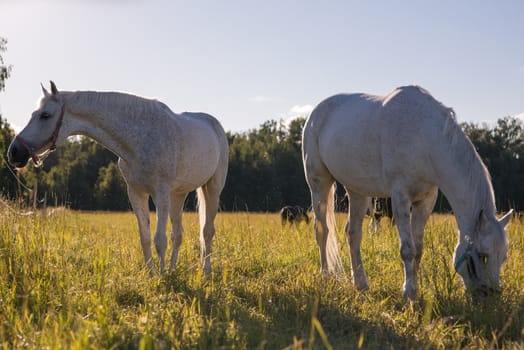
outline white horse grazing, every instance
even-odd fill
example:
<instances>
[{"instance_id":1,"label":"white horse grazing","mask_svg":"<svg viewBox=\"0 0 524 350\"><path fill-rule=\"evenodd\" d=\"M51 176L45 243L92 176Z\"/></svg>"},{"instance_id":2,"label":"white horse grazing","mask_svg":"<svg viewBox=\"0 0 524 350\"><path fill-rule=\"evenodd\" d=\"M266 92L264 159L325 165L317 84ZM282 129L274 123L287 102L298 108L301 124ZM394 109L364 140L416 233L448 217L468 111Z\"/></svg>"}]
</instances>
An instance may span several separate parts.
<instances>
[{"instance_id":1,"label":"white horse grazing","mask_svg":"<svg viewBox=\"0 0 524 350\"><path fill-rule=\"evenodd\" d=\"M368 283L361 257L362 221L367 209L368 197L391 197L394 217L400 235L400 253L404 264L405 278L403 293L408 300L415 300L417 295L417 271L422 255L424 226L436 202L437 188L441 189L451 204L459 227L459 241L454 254L455 268L462 278L467 290L480 297L499 290L499 277L502 263L506 259L508 240L505 230L511 216L511 211L499 221L495 216L494 195L488 172L474 148L455 120L454 112L436 100L425 90L416 86L399 87L384 97L362 94L336 95L323 101L313 110L306 123L303 133L303 158L306 176L311 193L315 219L316 238L320 250L321 272L343 273L336 242L333 210L334 180L338 181L345 187L350 199L350 210L345 230L350 250L353 281L358 289L368 289Z\"/></svg>"},{"instance_id":2,"label":"white horse grazing","mask_svg":"<svg viewBox=\"0 0 524 350\"><path fill-rule=\"evenodd\" d=\"M63 142L71 135L86 135L105 146L119 157L118 163L127 184L129 199L137 218L145 263L151 272L155 269L152 258L148 200L150 195L156 206L157 222L154 240L159 259L160 271L164 270L167 245L166 229L168 214L172 224L172 249L170 267L175 267L183 233L182 222L182 211L185 198L189 192L197 189L199 208L201 255L204 274L209 275L211 271L210 257L212 240L215 232L214 221L219 205L219 196L224 186L228 167L228 141L223 128L214 117L201 113L189 113L175 114L163 103L123 93L82 91L74 92L59 91L51 81L51 93L42 87L44 95L26 127L15 137L8 150L9 161L17 167L24 167L30 157L38 165L42 156Z\"/></svg>"}]
</instances>

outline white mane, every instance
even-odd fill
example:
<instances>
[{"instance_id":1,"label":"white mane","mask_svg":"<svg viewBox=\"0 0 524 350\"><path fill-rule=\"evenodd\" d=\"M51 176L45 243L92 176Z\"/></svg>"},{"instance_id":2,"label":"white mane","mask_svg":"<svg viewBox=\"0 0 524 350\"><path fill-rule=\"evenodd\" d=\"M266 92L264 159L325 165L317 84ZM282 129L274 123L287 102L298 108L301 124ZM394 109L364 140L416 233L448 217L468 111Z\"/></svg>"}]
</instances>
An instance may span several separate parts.
<instances>
[{"instance_id":1,"label":"white mane","mask_svg":"<svg viewBox=\"0 0 524 350\"><path fill-rule=\"evenodd\" d=\"M70 103L70 105L80 110L77 112L84 113L86 108L92 113L97 110L104 111L109 108L115 112L125 113L125 116L129 118L139 117L146 115L160 116L167 114L175 115L167 105L155 99L150 99L130 94L117 92L105 92L83 91L77 92L61 92Z\"/></svg>"},{"instance_id":2,"label":"white mane","mask_svg":"<svg viewBox=\"0 0 524 350\"><path fill-rule=\"evenodd\" d=\"M495 214L495 198L490 175L488 170L475 150L475 148L458 123L456 119L455 113L452 108L447 107L443 104L435 99L426 91L426 92L438 106L445 121L443 131L445 138L448 142L444 145L446 153L454 156L457 163L462 164L467 175L465 179L468 188L472 189L471 195L475 197L471 199L471 204L476 207L476 211L484 210L491 214ZM482 174L485 176L478 176Z\"/></svg>"}]
</instances>

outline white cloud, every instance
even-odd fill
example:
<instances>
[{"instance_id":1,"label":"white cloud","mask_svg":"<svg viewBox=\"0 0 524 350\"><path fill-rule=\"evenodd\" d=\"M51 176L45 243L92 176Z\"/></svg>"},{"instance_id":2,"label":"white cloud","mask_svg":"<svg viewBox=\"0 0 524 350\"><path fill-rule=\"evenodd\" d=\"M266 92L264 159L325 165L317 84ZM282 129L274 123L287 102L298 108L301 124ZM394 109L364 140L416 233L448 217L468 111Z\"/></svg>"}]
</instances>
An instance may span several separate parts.
<instances>
[{"instance_id":1,"label":"white cloud","mask_svg":"<svg viewBox=\"0 0 524 350\"><path fill-rule=\"evenodd\" d=\"M313 106L309 104L305 104L307 105L296 105L292 107L288 113L288 115L293 116L293 115L305 117L309 115L313 108Z\"/></svg>"},{"instance_id":2,"label":"white cloud","mask_svg":"<svg viewBox=\"0 0 524 350\"><path fill-rule=\"evenodd\" d=\"M519 113L521 114L516 114L512 116L516 118L519 119L524 122L524 113Z\"/></svg>"},{"instance_id":3,"label":"white cloud","mask_svg":"<svg viewBox=\"0 0 524 350\"><path fill-rule=\"evenodd\" d=\"M290 108L290 110L286 113L282 114L281 117L284 121L285 125L288 126L294 120L298 118L304 118L308 117L310 113L313 109L313 106L309 104L305 104L307 105L296 105Z\"/></svg>"}]
</instances>

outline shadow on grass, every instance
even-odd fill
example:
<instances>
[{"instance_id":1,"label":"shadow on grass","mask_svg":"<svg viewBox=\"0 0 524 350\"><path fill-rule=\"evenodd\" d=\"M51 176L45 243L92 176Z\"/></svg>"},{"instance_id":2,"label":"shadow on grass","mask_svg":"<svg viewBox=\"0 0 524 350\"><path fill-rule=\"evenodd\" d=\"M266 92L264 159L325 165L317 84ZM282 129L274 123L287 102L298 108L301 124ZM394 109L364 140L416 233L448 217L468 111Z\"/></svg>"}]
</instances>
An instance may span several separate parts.
<instances>
[{"instance_id":1,"label":"shadow on grass","mask_svg":"<svg viewBox=\"0 0 524 350\"><path fill-rule=\"evenodd\" d=\"M224 284L213 281L214 286L210 292L210 282L204 282L198 287L191 287L184 276L173 274L164 278L162 285L166 292L180 293L189 299L196 299L200 304L200 312L205 318L212 319L213 328L203 332L197 348L230 347L232 339L227 335L229 326L234 323L240 340L245 347L251 349L288 349L317 348L325 348L328 343L335 349L348 348L396 348L423 348L428 346L409 336L399 336L386 322L379 324L370 322L355 314L348 308L340 307L340 300L330 300L329 292L322 296L319 288L307 287L290 290L284 281L272 282L268 284L256 284L259 288L253 288L253 279L245 278L246 284L237 282L243 278L236 275L234 284ZM313 319L318 320L313 327Z\"/></svg>"}]
</instances>

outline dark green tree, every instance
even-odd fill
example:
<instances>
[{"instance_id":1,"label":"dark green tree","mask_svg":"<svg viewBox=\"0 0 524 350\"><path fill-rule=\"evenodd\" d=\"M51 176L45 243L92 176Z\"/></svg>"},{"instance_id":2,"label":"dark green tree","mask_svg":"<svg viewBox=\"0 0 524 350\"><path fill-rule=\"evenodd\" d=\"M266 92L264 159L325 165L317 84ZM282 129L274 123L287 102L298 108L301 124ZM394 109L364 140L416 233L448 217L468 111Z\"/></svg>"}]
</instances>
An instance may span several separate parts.
<instances>
[{"instance_id":1,"label":"dark green tree","mask_svg":"<svg viewBox=\"0 0 524 350\"><path fill-rule=\"evenodd\" d=\"M5 38L1 37L0 38L0 92L4 90L5 88L5 82L9 77L11 72L12 66L10 65L6 65L4 64L4 60L2 56L2 53L6 51L7 40Z\"/></svg>"},{"instance_id":2,"label":"dark green tree","mask_svg":"<svg viewBox=\"0 0 524 350\"><path fill-rule=\"evenodd\" d=\"M9 145L14 136L14 132L5 119L4 120L0 114L0 155L1 153L0 162L0 190L2 195L12 199L16 196L17 186L14 176L10 171L9 165L7 163L6 154ZM5 81L9 78L11 70L11 65L5 65L2 53L6 51L7 39L0 37L0 92L5 91Z\"/></svg>"},{"instance_id":3,"label":"dark green tree","mask_svg":"<svg viewBox=\"0 0 524 350\"><path fill-rule=\"evenodd\" d=\"M17 192L17 184L15 179L15 175L10 171L14 171L10 166L7 161L6 156L7 150L10 143L14 136L14 132L7 122L7 121L0 117L0 150L1 154L0 161L0 193L4 196L11 199L15 197Z\"/></svg>"},{"instance_id":4,"label":"dark green tree","mask_svg":"<svg viewBox=\"0 0 524 350\"><path fill-rule=\"evenodd\" d=\"M107 166L100 168L99 175L95 187L95 197L97 210L119 210L121 211L130 209L125 182L116 163L117 162L110 162Z\"/></svg>"},{"instance_id":5,"label":"dark green tree","mask_svg":"<svg viewBox=\"0 0 524 350\"><path fill-rule=\"evenodd\" d=\"M99 175L100 169L116 162L117 157L108 150L90 139L86 138L81 138L60 147L50 155L44 164L41 180L40 193L47 193L48 202L52 204L66 205L74 209L79 209L90 210L97 209L97 203L96 185L99 180Z\"/></svg>"},{"instance_id":6,"label":"dark green tree","mask_svg":"<svg viewBox=\"0 0 524 350\"><path fill-rule=\"evenodd\" d=\"M223 209L230 210L276 211L286 204L300 205L306 208L309 204L309 195L305 180L301 158L301 136L304 119L296 119L291 122L287 128L283 122L271 120L262 124L259 129L254 129L244 133L228 134L230 146L230 160L227 183L221 197Z\"/></svg>"},{"instance_id":7,"label":"dark green tree","mask_svg":"<svg viewBox=\"0 0 524 350\"><path fill-rule=\"evenodd\" d=\"M472 142L488 169L492 178L492 183L494 188L497 208L504 211L513 208L521 211L524 207L524 187L522 184L522 179L524 175L524 131L521 121L512 117L506 117L498 120L495 127L489 129L486 125L482 126L473 123L463 124L462 127Z\"/></svg>"}]
</instances>

